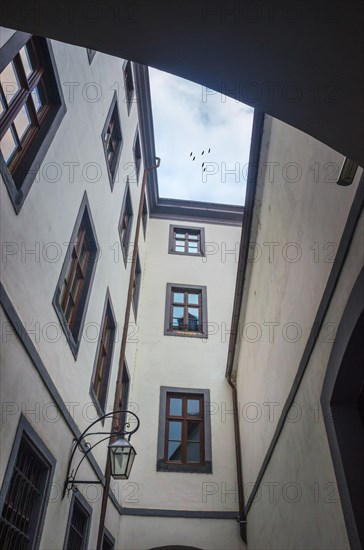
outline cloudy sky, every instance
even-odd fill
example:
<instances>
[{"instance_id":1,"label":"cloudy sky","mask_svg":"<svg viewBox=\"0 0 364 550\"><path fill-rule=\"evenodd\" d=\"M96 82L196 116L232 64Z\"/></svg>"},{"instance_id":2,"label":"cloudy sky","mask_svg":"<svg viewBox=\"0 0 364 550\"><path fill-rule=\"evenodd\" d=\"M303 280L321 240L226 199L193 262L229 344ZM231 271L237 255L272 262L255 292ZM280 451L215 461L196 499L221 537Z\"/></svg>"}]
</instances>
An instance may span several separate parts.
<instances>
[{"instance_id":1,"label":"cloudy sky","mask_svg":"<svg viewBox=\"0 0 364 550\"><path fill-rule=\"evenodd\" d=\"M161 159L161 165L158 172L159 193L161 197L196 200L230 204L244 204L246 181L246 166L248 162L250 145L253 108L191 82L154 69L149 68L156 147L156 153ZM205 173L202 166L204 161Z\"/></svg>"}]
</instances>

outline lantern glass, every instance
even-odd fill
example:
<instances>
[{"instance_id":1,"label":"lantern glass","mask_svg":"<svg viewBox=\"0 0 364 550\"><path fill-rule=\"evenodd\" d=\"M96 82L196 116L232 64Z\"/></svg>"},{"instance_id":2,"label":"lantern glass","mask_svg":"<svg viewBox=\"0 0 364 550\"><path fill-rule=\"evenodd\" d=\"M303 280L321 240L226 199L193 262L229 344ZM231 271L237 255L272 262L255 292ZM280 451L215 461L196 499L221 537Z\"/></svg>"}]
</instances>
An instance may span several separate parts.
<instances>
[{"instance_id":1,"label":"lantern glass","mask_svg":"<svg viewBox=\"0 0 364 550\"><path fill-rule=\"evenodd\" d=\"M136 453L134 447L126 440L121 438L109 445L109 452L111 464L111 474L114 479L128 479L130 474L133 463Z\"/></svg>"}]
</instances>

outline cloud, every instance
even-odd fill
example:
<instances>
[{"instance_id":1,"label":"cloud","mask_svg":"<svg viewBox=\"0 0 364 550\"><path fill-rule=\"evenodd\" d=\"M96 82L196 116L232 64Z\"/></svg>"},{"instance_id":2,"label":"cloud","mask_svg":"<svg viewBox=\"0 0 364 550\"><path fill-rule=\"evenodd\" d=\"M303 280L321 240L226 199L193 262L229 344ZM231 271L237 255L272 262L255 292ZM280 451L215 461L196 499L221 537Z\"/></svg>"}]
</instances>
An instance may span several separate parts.
<instances>
[{"instance_id":1,"label":"cloud","mask_svg":"<svg viewBox=\"0 0 364 550\"><path fill-rule=\"evenodd\" d=\"M251 107L213 91L208 91L202 86L158 70L149 68L156 147L156 154L161 157L161 165L158 171L159 193L161 197L196 200L230 204L244 204L246 184L246 173L249 156L253 111Z\"/></svg>"}]
</instances>

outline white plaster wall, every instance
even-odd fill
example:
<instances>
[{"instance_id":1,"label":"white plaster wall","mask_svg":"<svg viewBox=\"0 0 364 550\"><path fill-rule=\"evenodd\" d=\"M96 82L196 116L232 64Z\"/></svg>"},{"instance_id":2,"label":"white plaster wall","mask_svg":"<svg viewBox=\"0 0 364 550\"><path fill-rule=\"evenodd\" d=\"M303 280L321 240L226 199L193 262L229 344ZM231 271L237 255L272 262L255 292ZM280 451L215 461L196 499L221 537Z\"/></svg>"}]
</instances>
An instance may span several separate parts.
<instances>
[{"instance_id":1,"label":"white plaster wall","mask_svg":"<svg viewBox=\"0 0 364 550\"><path fill-rule=\"evenodd\" d=\"M238 507L231 393L231 389L225 378L226 359L237 265L240 228L151 218L149 222L148 240L138 321L138 341L136 359L132 374L131 400L136 404L141 423L140 429L133 437L133 443L138 453L134 463L132 475L129 481L135 484L123 501L123 506L150 509L156 508L186 510L237 511ZM197 474L162 472L156 472L160 386L209 389L212 405L212 460L213 474ZM206 285L208 317L211 333L207 339L164 336L164 324L166 287L168 283ZM168 536L162 535L162 525L167 521L157 517L150 519L124 517L120 532L120 544L124 547L144 547L143 526L134 543L132 534L128 537L129 522L150 525L149 535L154 542L148 546L179 543L193 527L197 520L173 520L168 518ZM208 253L205 258L168 254L169 224L204 227ZM194 539L194 546L210 548L216 532L215 524L224 526L225 547L241 547L237 525L229 520L199 520L199 537ZM237 250L234 254L225 254L225 250Z\"/></svg>"},{"instance_id":2,"label":"white plaster wall","mask_svg":"<svg viewBox=\"0 0 364 550\"><path fill-rule=\"evenodd\" d=\"M1 184L1 236L3 243L14 243L15 254L3 256L1 267L2 282L32 339L64 401L75 403L75 419L82 429L96 414L88 392L94 364L97 342L107 287L109 288L118 327L117 340L115 344L108 398L108 408L112 406L113 401L130 269L130 262L125 269L120 247L118 224L127 177L133 174L133 144L137 123L137 106L134 102L129 117L124 99L124 89L122 69L123 60L98 52L89 66L86 49L52 41L53 49L67 108L67 112L57 132L40 170L19 214L15 214L4 184ZM86 316L84 333L76 362L60 327L52 301L78 211L86 190L102 256L97 265ZM118 179L111 192L101 139L101 134L115 88L117 92L123 140ZM133 241L143 169L142 165L138 185L131 177L130 188L134 214L131 240ZM131 341L127 353L128 361L133 362L135 347ZM94 450L102 469L105 453L98 448ZM144 239L141 233L139 252L143 265ZM66 163L76 163L73 176ZM95 163L94 172L90 163ZM27 250L37 252L27 254Z\"/></svg>"},{"instance_id":3,"label":"white plaster wall","mask_svg":"<svg viewBox=\"0 0 364 550\"><path fill-rule=\"evenodd\" d=\"M242 543L238 536L238 525L236 521L231 520L173 518L122 516L121 529L120 547L130 550L145 550L161 546L175 545L190 546L207 550L240 550L242 547ZM237 536L233 539L230 534L235 531Z\"/></svg>"},{"instance_id":4,"label":"white plaster wall","mask_svg":"<svg viewBox=\"0 0 364 550\"><path fill-rule=\"evenodd\" d=\"M276 427L277 422L291 387L325 287L361 173L360 168L353 184L348 187L339 187L330 176L334 169L337 178L343 160L342 156L309 136L277 120L266 117L263 136L258 195L262 195L256 206L258 210L256 242L252 243L250 255L250 279L245 288L246 308L241 314L239 334L240 348L238 359L237 382L240 407L240 429L242 441L242 453L245 484L254 482L261 466ZM298 168L302 174L296 183L287 181L295 178ZM333 328L327 324L325 336L329 339ZM295 163L289 173L288 163Z\"/></svg>"},{"instance_id":5,"label":"white plaster wall","mask_svg":"<svg viewBox=\"0 0 364 550\"><path fill-rule=\"evenodd\" d=\"M118 328L110 377L107 409L112 410L130 270L130 262L125 269L119 242L118 226L127 175L130 179L130 189L134 214L131 241L134 235L143 170L141 165L138 185L133 178L133 144L138 121L137 104L133 104L129 116L124 98L123 60L98 52L89 66L86 49L51 41L66 103L67 111L20 212L16 215L4 184L0 183L2 256L0 265L2 283L62 398L66 403L81 431L97 416L89 391L106 292L109 288ZM42 414L43 406L51 402L51 396L43 386L35 369L14 336L7 334L3 337L1 358L3 398L16 404L17 413L8 417L6 423L1 424L2 459L1 464L1 481L4 474L21 410L41 410L41 415L34 428L57 459L56 482L63 484L73 436L62 420L53 424ZM76 362L61 329L52 301L83 195L86 190L102 256L97 265L86 316L84 333ZM111 192L101 139L101 134L115 89L117 91L123 141L118 178ZM65 500L49 506L42 541L42 548L63 548L69 503ZM89 541L96 541L100 510L100 485L87 495L94 509ZM121 517L109 499L106 525L116 538ZM102 471L105 467L106 449L101 445L93 451ZM112 480L112 486L118 501L122 500L123 485ZM128 345L127 361L133 363L136 346L131 339ZM144 264L145 242L142 230L139 245L140 262ZM80 477L93 479L94 475L85 461ZM11 36L6 29L1 32L2 38ZM67 163L75 163L73 175ZM14 254L6 254L8 243ZM55 414L54 408L49 407L49 415ZM93 172L90 162L97 165ZM131 311L131 324L135 319ZM107 420L105 430L111 424Z\"/></svg>"},{"instance_id":6,"label":"white plaster wall","mask_svg":"<svg viewBox=\"0 0 364 550\"><path fill-rule=\"evenodd\" d=\"M296 409L299 413L295 422L286 422L261 484L261 489L248 515L248 547L254 549L279 549L283 548L298 549L350 549L345 525L320 402L323 382L333 343L325 341L325 331L321 330L317 343L314 349L295 399ZM363 265L364 225L363 214L356 231L336 289L325 319L325 323L332 323L338 326L352 289Z\"/></svg>"},{"instance_id":7,"label":"white plaster wall","mask_svg":"<svg viewBox=\"0 0 364 550\"><path fill-rule=\"evenodd\" d=\"M276 120L266 116L260 163L261 171L255 208L255 224L248 281L244 289L245 305L240 318L241 330L236 373L240 411L240 426L245 494L248 498L262 464L293 381L332 267L332 263L349 213L362 171L358 171L351 187L338 187L327 175L342 164L343 157L310 137ZM306 549L349 548L332 462L319 403L322 386L334 335L350 292L363 263L363 220L361 220L328 312L295 401L264 475L255 500L248 514L248 547L258 549ZM289 162L296 163L302 169L302 177L295 183L290 183L282 175L282 170ZM296 342L294 331L287 333L287 323L294 329L293 322L300 332ZM302 255L297 261L289 261L297 249ZM273 178L267 167L272 170L273 163L277 163ZM286 243L296 243L289 251ZM269 245L273 255L269 256Z\"/></svg>"}]
</instances>

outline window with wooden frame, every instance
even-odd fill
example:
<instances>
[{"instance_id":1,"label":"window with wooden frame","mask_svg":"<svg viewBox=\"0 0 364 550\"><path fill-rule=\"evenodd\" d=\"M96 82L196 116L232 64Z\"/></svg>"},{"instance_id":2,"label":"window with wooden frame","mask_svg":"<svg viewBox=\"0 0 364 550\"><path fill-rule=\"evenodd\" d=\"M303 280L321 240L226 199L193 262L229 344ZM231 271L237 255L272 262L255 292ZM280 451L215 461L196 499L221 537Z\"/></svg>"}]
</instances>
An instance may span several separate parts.
<instances>
[{"instance_id":1,"label":"window with wooden frame","mask_svg":"<svg viewBox=\"0 0 364 550\"><path fill-rule=\"evenodd\" d=\"M133 100L134 92L134 84L132 70L131 62L127 60L124 64L123 72L124 76L125 96L126 104L127 102L128 114L130 111Z\"/></svg>"},{"instance_id":2,"label":"window with wooden frame","mask_svg":"<svg viewBox=\"0 0 364 550\"><path fill-rule=\"evenodd\" d=\"M204 228L186 227L170 225L169 242L169 253L196 256L203 256L205 253L205 239Z\"/></svg>"},{"instance_id":3,"label":"window with wooden frame","mask_svg":"<svg viewBox=\"0 0 364 550\"><path fill-rule=\"evenodd\" d=\"M135 166L136 177L137 181L139 180L139 176L141 163L142 156L140 143L139 134L138 130L137 130L134 142L133 150Z\"/></svg>"},{"instance_id":4,"label":"window with wooden frame","mask_svg":"<svg viewBox=\"0 0 364 550\"><path fill-rule=\"evenodd\" d=\"M121 247L123 255L125 266L127 262L130 241L131 237L131 233L133 218L133 213L129 183L127 182L126 188L123 201L119 223L119 232Z\"/></svg>"},{"instance_id":5,"label":"window with wooden frame","mask_svg":"<svg viewBox=\"0 0 364 550\"><path fill-rule=\"evenodd\" d=\"M1 79L0 96L0 135L1 143L0 166L4 181L15 209L18 213L33 182L57 130L66 111L65 104L49 40L21 32L16 32L1 49L0 62Z\"/></svg>"},{"instance_id":6,"label":"window with wooden frame","mask_svg":"<svg viewBox=\"0 0 364 550\"><path fill-rule=\"evenodd\" d=\"M95 363L91 388L91 395L99 414L104 414L106 408L107 398L111 369L112 362L116 328L116 324L109 291L107 291L106 299L101 323Z\"/></svg>"},{"instance_id":7,"label":"window with wooden frame","mask_svg":"<svg viewBox=\"0 0 364 550\"><path fill-rule=\"evenodd\" d=\"M141 277L142 275L139 254L137 256L136 268L133 286L133 296L132 300L135 320L137 319L138 306L141 283Z\"/></svg>"},{"instance_id":8,"label":"window with wooden frame","mask_svg":"<svg viewBox=\"0 0 364 550\"><path fill-rule=\"evenodd\" d=\"M87 550L92 510L91 508L83 496L79 493L73 493L70 509L68 522L64 546L64 550Z\"/></svg>"},{"instance_id":9,"label":"window with wooden frame","mask_svg":"<svg viewBox=\"0 0 364 550\"><path fill-rule=\"evenodd\" d=\"M122 145L122 137L120 119L118 109L116 92L114 92L113 98L107 117L102 133L102 139L105 156L111 189L113 189L117 173L120 157Z\"/></svg>"},{"instance_id":10,"label":"window with wooden frame","mask_svg":"<svg viewBox=\"0 0 364 550\"><path fill-rule=\"evenodd\" d=\"M130 385L130 377L126 361L125 360L124 364L122 376L122 381L121 398L119 404L120 410L126 411L128 408L129 391ZM127 414L123 412L120 417L120 425L121 427L125 425Z\"/></svg>"},{"instance_id":11,"label":"window with wooden frame","mask_svg":"<svg viewBox=\"0 0 364 550\"><path fill-rule=\"evenodd\" d=\"M175 285L168 282L167 287L165 325L165 335L171 335L188 336L207 337L207 318L206 287L202 286L197 287L189 285Z\"/></svg>"},{"instance_id":12,"label":"window with wooden frame","mask_svg":"<svg viewBox=\"0 0 364 550\"><path fill-rule=\"evenodd\" d=\"M211 464L211 428L209 415L205 415L209 401L209 391L205 390L174 388L162 387L160 399L160 419L158 445L158 455L157 470L210 473L212 471Z\"/></svg>"},{"instance_id":13,"label":"window with wooden frame","mask_svg":"<svg viewBox=\"0 0 364 550\"><path fill-rule=\"evenodd\" d=\"M87 198L85 193L78 215L56 290L53 303L70 346L76 357L79 346L92 283L94 276L99 248Z\"/></svg>"},{"instance_id":14,"label":"window with wooden frame","mask_svg":"<svg viewBox=\"0 0 364 550\"><path fill-rule=\"evenodd\" d=\"M91 64L96 53L96 50L91 49L87 48L87 52L89 64Z\"/></svg>"},{"instance_id":15,"label":"window with wooden frame","mask_svg":"<svg viewBox=\"0 0 364 550\"><path fill-rule=\"evenodd\" d=\"M0 544L1 549L18 549L39 548L39 544L56 461L35 432L23 416L21 416L11 455L5 475L1 493Z\"/></svg>"},{"instance_id":16,"label":"window with wooden frame","mask_svg":"<svg viewBox=\"0 0 364 550\"><path fill-rule=\"evenodd\" d=\"M146 236L148 217L148 211L147 200L146 195L144 195L143 206L142 220L143 232L144 240Z\"/></svg>"}]
</instances>

